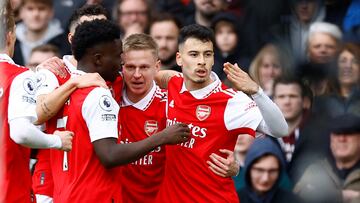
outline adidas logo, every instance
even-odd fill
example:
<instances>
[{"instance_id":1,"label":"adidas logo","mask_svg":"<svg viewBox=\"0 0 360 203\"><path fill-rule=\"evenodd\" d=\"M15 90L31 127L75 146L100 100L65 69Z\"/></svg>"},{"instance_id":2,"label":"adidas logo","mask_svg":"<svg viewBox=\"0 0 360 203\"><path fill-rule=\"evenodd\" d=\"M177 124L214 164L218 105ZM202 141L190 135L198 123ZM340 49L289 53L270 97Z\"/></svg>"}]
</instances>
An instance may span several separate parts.
<instances>
[{"instance_id":1,"label":"adidas logo","mask_svg":"<svg viewBox=\"0 0 360 203\"><path fill-rule=\"evenodd\" d=\"M169 108L170 107L174 108L174 100L171 100L169 104Z\"/></svg>"}]
</instances>

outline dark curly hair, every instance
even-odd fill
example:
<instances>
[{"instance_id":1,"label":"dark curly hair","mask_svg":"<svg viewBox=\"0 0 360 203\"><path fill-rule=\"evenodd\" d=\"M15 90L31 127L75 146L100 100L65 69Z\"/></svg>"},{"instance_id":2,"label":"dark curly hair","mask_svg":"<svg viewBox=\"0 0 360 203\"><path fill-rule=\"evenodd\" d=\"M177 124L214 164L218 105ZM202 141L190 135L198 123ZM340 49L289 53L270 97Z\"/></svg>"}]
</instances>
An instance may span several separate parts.
<instances>
[{"instance_id":1,"label":"dark curly hair","mask_svg":"<svg viewBox=\"0 0 360 203\"><path fill-rule=\"evenodd\" d=\"M68 28L70 32L72 29L76 29L76 28L79 23L79 21L82 16L95 16L102 15L106 16L107 19L109 19L109 15L105 8L99 4L94 4L88 5L90 4L85 4L85 5L78 9L72 14L68 23Z\"/></svg>"},{"instance_id":2,"label":"dark curly hair","mask_svg":"<svg viewBox=\"0 0 360 203\"><path fill-rule=\"evenodd\" d=\"M72 51L75 59L79 61L86 53L87 49L89 49L103 43L113 42L115 40L120 39L120 31L119 27L115 24L108 20L94 20L92 21L84 22L76 28L75 34L73 38L72 45Z\"/></svg>"}]
</instances>

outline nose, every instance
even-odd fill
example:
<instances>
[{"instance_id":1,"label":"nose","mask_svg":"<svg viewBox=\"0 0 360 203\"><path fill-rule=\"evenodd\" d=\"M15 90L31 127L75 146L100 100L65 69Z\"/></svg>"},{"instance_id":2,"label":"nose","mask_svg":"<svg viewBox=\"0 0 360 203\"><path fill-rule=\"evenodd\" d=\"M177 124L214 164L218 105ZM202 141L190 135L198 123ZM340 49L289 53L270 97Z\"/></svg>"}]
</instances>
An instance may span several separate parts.
<instances>
[{"instance_id":1,"label":"nose","mask_svg":"<svg viewBox=\"0 0 360 203\"><path fill-rule=\"evenodd\" d=\"M266 172L262 174L261 178L261 182L267 182L269 180L269 176L270 176L268 172Z\"/></svg>"},{"instance_id":2,"label":"nose","mask_svg":"<svg viewBox=\"0 0 360 203\"><path fill-rule=\"evenodd\" d=\"M141 76L140 68L136 68L133 76L136 78L140 78Z\"/></svg>"},{"instance_id":3,"label":"nose","mask_svg":"<svg viewBox=\"0 0 360 203\"><path fill-rule=\"evenodd\" d=\"M201 65L205 65L205 59L204 55L199 55L198 64Z\"/></svg>"}]
</instances>

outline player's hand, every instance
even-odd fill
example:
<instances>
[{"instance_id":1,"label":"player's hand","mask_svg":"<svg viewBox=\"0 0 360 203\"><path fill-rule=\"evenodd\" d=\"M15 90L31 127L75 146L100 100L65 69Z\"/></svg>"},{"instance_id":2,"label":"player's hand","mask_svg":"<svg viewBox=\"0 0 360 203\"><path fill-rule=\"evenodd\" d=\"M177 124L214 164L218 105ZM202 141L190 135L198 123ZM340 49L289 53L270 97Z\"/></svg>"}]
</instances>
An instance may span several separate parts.
<instances>
[{"instance_id":1,"label":"player's hand","mask_svg":"<svg viewBox=\"0 0 360 203\"><path fill-rule=\"evenodd\" d=\"M108 87L104 79L97 73L86 73L86 74L76 77L72 79L75 84L77 88L83 88L93 86L99 86L104 88L108 88Z\"/></svg>"},{"instance_id":2,"label":"player's hand","mask_svg":"<svg viewBox=\"0 0 360 203\"><path fill-rule=\"evenodd\" d=\"M46 60L38 65L36 68L37 71L41 69L46 69L51 71L52 72L56 75L60 76L61 78L65 78L67 72L65 68L66 65L65 64L60 58L56 57L52 57L52 58Z\"/></svg>"},{"instance_id":3,"label":"player's hand","mask_svg":"<svg viewBox=\"0 0 360 203\"><path fill-rule=\"evenodd\" d=\"M214 153L213 153L209 156L210 160L206 162L209 166L209 169L217 175L221 176L222 177L228 177L235 176L237 175L239 171L240 165L235 159L234 154L232 151L225 149L220 149L221 154L222 153L227 154L227 158L226 159Z\"/></svg>"},{"instance_id":4,"label":"player's hand","mask_svg":"<svg viewBox=\"0 0 360 203\"><path fill-rule=\"evenodd\" d=\"M69 131L56 131L55 130L54 135L58 135L60 138L62 143L62 147L59 149L65 151L70 151L72 148L72 141L74 133Z\"/></svg>"},{"instance_id":5,"label":"player's hand","mask_svg":"<svg viewBox=\"0 0 360 203\"><path fill-rule=\"evenodd\" d=\"M253 81L247 73L242 70L241 69L236 63L234 65L230 63L226 62L228 63L224 63L224 69L223 69L227 76L229 80L233 85L234 89L238 90L250 95L257 93L259 89L259 85L254 81Z\"/></svg>"},{"instance_id":6,"label":"player's hand","mask_svg":"<svg viewBox=\"0 0 360 203\"><path fill-rule=\"evenodd\" d=\"M161 132L163 140L163 143L161 144L176 144L180 143L185 142L190 138L190 130L187 124L181 123L177 123L177 124L167 127L162 131Z\"/></svg>"}]
</instances>

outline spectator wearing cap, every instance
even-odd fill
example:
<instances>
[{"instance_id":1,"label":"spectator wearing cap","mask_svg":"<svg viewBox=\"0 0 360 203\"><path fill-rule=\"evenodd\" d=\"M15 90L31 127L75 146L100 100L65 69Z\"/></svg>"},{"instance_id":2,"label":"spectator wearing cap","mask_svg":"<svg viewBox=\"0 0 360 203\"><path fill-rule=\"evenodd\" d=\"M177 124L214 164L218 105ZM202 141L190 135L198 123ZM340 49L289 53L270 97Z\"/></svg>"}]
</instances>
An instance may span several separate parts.
<instances>
[{"instance_id":1,"label":"spectator wearing cap","mask_svg":"<svg viewBox=\"0 0 360 203\"><path fill-rule=\"evenodd\" d=\"M360 117L350 114L345 114L334 118L330 124L331 128L330 129L330 155L326 158L309 166L302 177L296 185L294 191L310 203L314 202L319 203L333 203L342 202L351 203L360 202Z\"/></svg>"}]
</instances>

